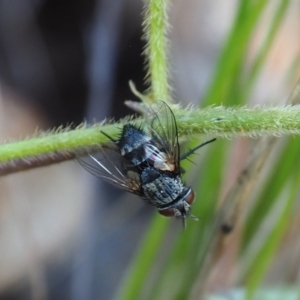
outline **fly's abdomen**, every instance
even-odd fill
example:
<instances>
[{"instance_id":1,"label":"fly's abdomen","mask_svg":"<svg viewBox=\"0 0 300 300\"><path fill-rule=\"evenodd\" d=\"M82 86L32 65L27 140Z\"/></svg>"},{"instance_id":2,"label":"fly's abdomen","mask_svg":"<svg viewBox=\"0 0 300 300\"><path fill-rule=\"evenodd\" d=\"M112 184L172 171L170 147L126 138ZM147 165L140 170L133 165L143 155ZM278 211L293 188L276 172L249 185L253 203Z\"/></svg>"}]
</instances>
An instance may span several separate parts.
<instances>
[{"instance_id":1,"label":"fly's abdomen","mask_svg":"<svg viewBox=\"0 0 300 300\"><path fill-rule=\"evenodd\" d=\"M148 159L151 154L147 152L145 146L151 141L151 137L146 134L143 130L134 126L130 124L125 124L123 130L121 137L118 143L118 146L120 150L121 155L129 162L134 166L138 166Z\"/></svg>"},{"instance_id":2,"label":"fly's abdomen","mask_svg":"<svg viewBox=\"0 0 300 300\"><path fill-rule=\"evenodd\" d=\"M145 131L130 124L126 124L128 125L124 125L123 131L120 139L118 145L121 155L129 162L134 166L139 166L146 162L149 165L161 170L171 170L166 164L166 154L158 149L155 144L152 138Z\"/></svg>"}]
</instances>

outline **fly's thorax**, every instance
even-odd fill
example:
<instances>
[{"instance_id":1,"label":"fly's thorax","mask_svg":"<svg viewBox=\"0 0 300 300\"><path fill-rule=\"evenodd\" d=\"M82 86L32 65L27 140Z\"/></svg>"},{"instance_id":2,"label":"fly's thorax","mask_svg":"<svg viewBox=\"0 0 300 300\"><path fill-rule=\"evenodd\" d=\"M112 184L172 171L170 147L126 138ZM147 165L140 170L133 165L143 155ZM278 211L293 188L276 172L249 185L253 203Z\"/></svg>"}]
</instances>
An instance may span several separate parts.
<instances>
[{"instance_id":1,"label":"fly's thorax","mask_svg":"<svg viewBox=\"0 0 300 300\"><path fill-rule=\"evenodd\" d=\"M151 204L159 208L162 208L172 203L176 202L179 197L181 197L181 194L185 194L189 188L185 187L182 182L180 176L172 176L172 173L168 172L163 172L152 167L149 167L144 169L141 173L141 185L145 196Z\"/></svg>"}]
</instances>

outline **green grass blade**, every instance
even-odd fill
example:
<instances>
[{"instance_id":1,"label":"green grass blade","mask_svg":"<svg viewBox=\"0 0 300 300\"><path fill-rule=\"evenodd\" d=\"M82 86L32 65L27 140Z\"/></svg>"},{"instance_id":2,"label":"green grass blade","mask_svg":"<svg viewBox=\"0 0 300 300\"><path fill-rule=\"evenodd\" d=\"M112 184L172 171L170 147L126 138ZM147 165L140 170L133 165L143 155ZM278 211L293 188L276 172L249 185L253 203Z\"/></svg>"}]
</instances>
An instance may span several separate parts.
<instances>
[{"instance_id":1,"label":"green grass blade","mask_svg":"<svg viewBox=\"0 0 300 300\"><path fill-rule=\"evenodd\" d=\"M170 223L167 219L157 214L153 218L153 219L145 236L141 244L130 268L126 274L121 287L118 293L117 299L123 300L127 300L140 299L140 293L144 285L147 281L147 277L152 267L158 252L160 251L161 244L165 236L165 233Z\"/></svg>"}]
</instances>

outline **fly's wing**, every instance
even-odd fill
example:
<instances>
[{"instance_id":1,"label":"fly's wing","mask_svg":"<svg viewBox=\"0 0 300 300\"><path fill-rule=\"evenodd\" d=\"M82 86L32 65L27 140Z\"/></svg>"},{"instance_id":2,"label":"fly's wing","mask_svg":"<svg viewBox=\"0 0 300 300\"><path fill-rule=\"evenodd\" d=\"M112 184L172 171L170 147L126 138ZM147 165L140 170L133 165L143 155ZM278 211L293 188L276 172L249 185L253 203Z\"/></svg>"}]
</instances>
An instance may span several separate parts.
<instances>
[{"instance_id":1,"label":"fly's wing","mask_svg":"<svg viewBox=\"0 0 300 300\"><path fill-rule=\"evenodd\" d=\"M150 133L155 142L157 147L162 151L166 153L168 160L168 162L174 166L174 171L179 174L180 172L179 160L180 156L180 152L178 140L178 134L176 120L174 114L170 108L165 102L161 101L155 108L151 108L148 114L148 124L150 129Z\"/></svg>"},{"instance_id":2,"label":"fly's wing","mask_svg":"<svg viewBox=\"0 0 300 300\"><path fill-rule=\"evenodd\" d=\"M140 179L139 174L130 169L125 163L123 158L118 149L117 146L111 143L112 144L104 145L98 153L92 154L82 157L76 157L81 166L89 172L99 178L117 187L137 195L142 196L141 193Z\"/></svg>"}]
</instances>

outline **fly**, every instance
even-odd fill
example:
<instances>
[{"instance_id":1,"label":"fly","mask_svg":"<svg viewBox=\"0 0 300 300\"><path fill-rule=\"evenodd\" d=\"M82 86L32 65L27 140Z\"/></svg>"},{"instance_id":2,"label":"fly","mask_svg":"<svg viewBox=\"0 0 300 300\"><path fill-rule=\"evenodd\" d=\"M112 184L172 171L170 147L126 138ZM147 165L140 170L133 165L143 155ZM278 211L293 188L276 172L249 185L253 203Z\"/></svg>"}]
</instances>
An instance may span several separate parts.
<instances>
[{"instance_id":1,"label":"fly","mask_svg":"<svg viewBox=\"0 0 300 300\"><path fill-rule=\"evenodd\" d=\"M183 170L180 166L180 161L188 157L198 149L203 146L216 140L212 139L202 144L182 155L180 155L177 126L175 117L169 106L164 102L160 102L159 108L155 109L151 108L147 116L147 121L142 126L138 126L131 124L124 125L122 130L118 139L114 139L105 133L101 132L111 141L103 146L97 154L90 155L84 158L80 157L78 159L79 163L88 171L94 175L112 184L129 192L137 195L158 209L158 212L164 216L182 218L184 225L186 217L197 218L190 214L190 207L195 198L195 194L193 190L185 185L182 180L181 174Z\"/></svg>"}]
</instances>

